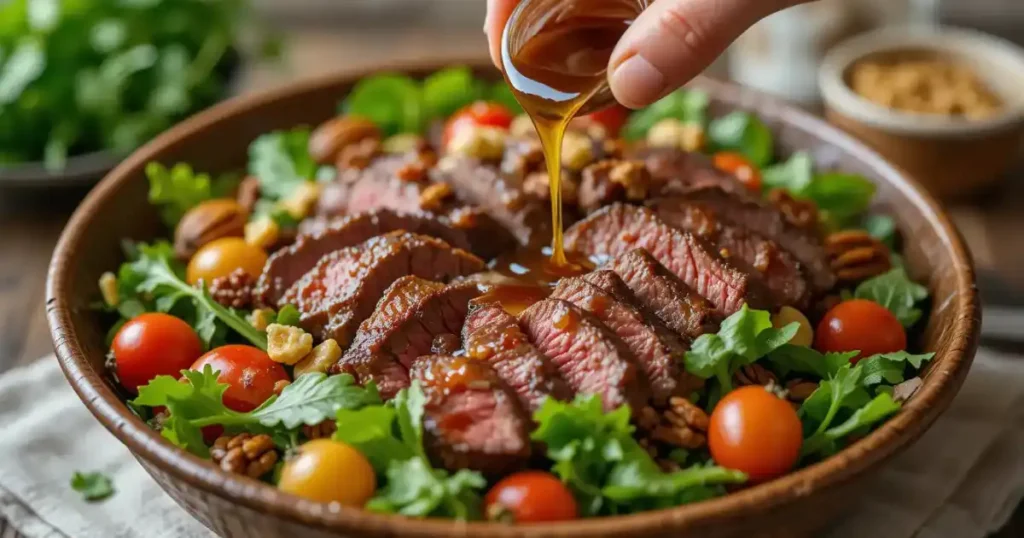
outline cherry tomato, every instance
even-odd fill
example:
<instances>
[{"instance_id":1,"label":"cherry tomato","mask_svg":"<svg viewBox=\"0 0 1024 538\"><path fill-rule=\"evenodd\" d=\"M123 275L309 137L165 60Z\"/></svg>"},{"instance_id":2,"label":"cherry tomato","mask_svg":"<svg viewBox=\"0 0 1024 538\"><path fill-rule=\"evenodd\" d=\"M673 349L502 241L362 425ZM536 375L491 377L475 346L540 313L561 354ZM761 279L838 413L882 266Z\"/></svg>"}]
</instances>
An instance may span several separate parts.
<instances>
[{"instance_id":1,"label":"cherry tomato","mask_svg":"<svg viewBox=\"0 0 1024 538\"><path fill-rule=\"evenodd\" d=\"M268 257L266 253L259 247L246 243L243 238L227 237L212 241L199 249L189 262L187 269L187 281L194 285L203 279L208 286L215 278L228 276L237 269L241 269L254 278L259 277Z\"/></svg>"},{"instance_id":2,"label":"cherry tomato","mask_svg":"<svg viewBox=\"0 0 1024 538\"><path fill-rule=\"evenodd\" d=\"M786 473L797 462L802 442L802 426L796 412L790 404L761 386L746 386L728 393L717 405L711 415L708 433L708 444L712 457L719 465L744 472L755 482L768 480Z\"/></svg>"},{"instance_id":3,"label":"cherry tomato","mask_svg":"<svg viewBox=\"0 0 1024 538\"><path fill-rule=\"evenodd\" d=\"M750 190L756 192L760 192L762 185L762 177L759 171L746 157L739 153L735 152L718 152L713 157L714 166L721 171L731 174L737 178Z\"/></svg>"},{"instance_id":4,"label":"cherry tomato","mask_svg":"<svg viewBox=\"0 0 1024 538\"><path fill-rule=\"evenodd\" d=\"M146 384L158 375L178 376L181 370L187 369L202 353L203 347L202 342L190 325L178 318L164 313L147 313L134 318L123 325L115 336L112 345L117 376L123 387L133 393L137 393L138 387Z\"/></svg>"},{"instance_id":5,"label":"cherry tomato","mask_svg":"<svg viewBox=\"0 0 1024 538\"><path fill-rule=\"evenodd\" d=\"M524 471L507 476L490 489L485 498L485 512L489 519L518 523L562 521L576 519L578 515L576 500L562 481L550 473L539 471Z\"/></svg>"},{"instance_id":6,"label":"cherry tomato","mask_svg":"<svg viewBox=\"0 0 1024 538\"><path fill-rule=\"evenodd\" d=\"M316 501L325 502L337 502L345 506L362 507L373 495L376 488L375 472L366 457L349 445L341 442L327 439L319 439L307 442L298 447L296 455L286 461L281 471L278 488L289 493Z\"/></svg>"},{"instance_id":7,"label":"cherry tomato","mask_svg":"<svg viewBox=\"0 0 1024 538\"><path fill-rule=\"evenodd\" d=\"M618 136L622 128L628 119L630 111L621 105L616 104L609 107L590 114L586 118L604 127L609 137L614 138Z\"/></svg>"},{"instance_id":8,"label":"cherry tomato","mask_svg":"<svg viewBox=\"0 0 1024 538\"><path fill-rule=\"evenodd\" d=\"M877 303L863 299L852 299L840 303L829 310L819 323L817 328L814 347L821 352L834 352L861 351L852 362L880 353L894 352L906 349L907 343L906 333L900 321L889 310Z\"/></svg>"},{"instance_id":9,"label":"cherry tomato","mask_svg":"<svg viewBox=\"0 0 1024 538\"><path fill-rule=\"evenodd\" d=\"M213 370L219 372L218 381L229 385L224 394L224 404L230 409L241 412L248 412L259 406L274 393L274 384L279 381L289 379L287 372L280 364L271 360L267 353L255 347L244 345L225 345L209 351L192 364L191 370L202 371L206 365L211 366Z\"/></svg>"},{"instance_id":10,"label":"cherry tomato","mask_svg":"<svg viewBox=\"0 0 1024 538\"><path fill-rule=\"evenodd\" d=\"M515 116L506 108L499 104L483 101L477 101L459 110L448 119L445 126L442 143L446 148L458 131L464 128L472 126L487 126L508 129Z\"/></svg>"}]
</instances>

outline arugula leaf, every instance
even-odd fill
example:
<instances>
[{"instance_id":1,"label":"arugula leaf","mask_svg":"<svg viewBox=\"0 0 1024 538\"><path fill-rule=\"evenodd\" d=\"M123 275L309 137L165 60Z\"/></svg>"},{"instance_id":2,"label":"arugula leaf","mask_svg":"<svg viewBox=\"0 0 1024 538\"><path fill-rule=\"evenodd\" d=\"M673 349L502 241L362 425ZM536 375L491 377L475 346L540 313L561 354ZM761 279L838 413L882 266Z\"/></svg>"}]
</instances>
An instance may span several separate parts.
<instances>
[{"instance_id":1,"label":"arugula leaf","mask_svg":"<svg viewBox=\"0 0 1024 538\"><path fill-rule=\"evenodd\" d=\"M853 433L866 430L872 426L898 411L901 407L899 403L895 401L890 393L883 391L862 405L847 419L841 424L813 436L805 441L801 451L804 457L812 455L827 456L835 453L839 442L845 437Z\"/></svg>"},{"instance_id":2,"label":"arugula leaf","mask_svg":"<svg viewBox=\"0 0 1024 538\"><path fill-rule=\"evenodd\" d=\"M794 322L778 330L772 326L770 313L766 311L752 310L745 303L740 310L724 320L718 334L704 334L697 338L685 356L685 367L688 372L703 379L717 378L723 394L730 391L732 387L731 377L733 373L741 367L754 362L789 342L795 336L799 325Z\"/></svg>"},{"instance_id":3,"label":"arugula leaf","mask_svg":"<svg viewBox=\"0 0 1024 538\"><path fill-rule=\"evenodd\" d=\"M686 123L693 123L704 125L707 120L706 114L710 99L707 93L699 90L679 89L646 108L632 113L623 128L622 135L626 140L636 140L643 139L651 128L660 121L666 119L676 119Z\"/></svg>"},{"instance_id":4,"label":"arugula leaf","mask_svg":"<svg viewBox=\"0 0 1024 538\"><path fill-rule=\"evenodd\" d=\"M768 354L767 358L777 373L786 378L791 373L811 374L821 378L828 378L835 375L840 368L850 363L852 359L858 355L859 351L843 352L830 352L823 354L809 347L786 344Z\"/></svg>"},{"instance_id":5,"label":"arugula leaf","mask_svg":"<svg viewBox=\"0 0 1024 538\"><path fill-rule=\"evenodd\" d=\"M817 428L814 435L819 435L827 429L841 408L855 408L859 407L868 401L869 397L866 391L861 385L862 369L846 364L827 380L820 383L818 388L801 406L801 413L817 422Z\"/></svg>"},{"instance_id":6,"label":"arugula leaf","mask_svg":"<svg viewBox=\"0 0 1024 538\"><path fill-rule=\"evenodd\" d=\"M854 292L854 297L873 301L885 307L893 313L905 327L912 327L920 318L923 312L915 305L929 296L927 288L912 281L903 267L896 267L885 273L865 281L858 285Z\"/></svg>"},{"instance_id":7,"label":"arugula leaf","mask_svg":"<svg viewBox=\"0 0 1024 538\"><path fill-rule=\"evenodd\" d=\"M727 150L736 151L747 157L754 164L759 167L763 167L772 161L774 150L774 142L772 133L764 123L754 114L744 111L735 111L711 121L708 128L708 136L716 151Z\"/></svg>"},{"instance_id":8,"label":"arugula leaf","mask_svg":"<svg viewBox=\"0 0 1024 538\"><path fill-rule=\"evenodd\" d=\"M173 248L166 242L160 241L151 246L140 242L129 252L131 261L124 263L119 270L119 289L122 299L135 299L145 306L151 304L153 309L164 312L173 312L177 315L182 302L186 303L189 311L179 316L190 322L209 347L219 333L224 331L216 326L222 324L261 349L267 349L267 334L256 329L242 316L214 301L204 286L198 288L188 285L183 278L184 268L173 258Z\"/></svg>"},{"instance_id":9,"label":"arugula leaf","mask_svg":"<svg viewBox=\"0 0 1024 538\"><path fill-rule=\"evenodd\" d=\"M315 425L334 417L340 410L355 409L382 403L376 387L372 382L364 386L355 385L353 376L346 374L330 376L315 372L301 375L285 388L279 396L272 396L256 409L246 414L245 419L237 418L221 421L214 417L204 420L208 422L227 425L245 424L254 419L264 426L272 428L280 426L293 431L303 425Z\"/></svg>"},{"instance_id":10,"label":"arugula leaf","mask_svg":"<svg viewBox=\"0 0 1024 538\"><path fill-rule=\"evenodd\" d=\"M533 415L538 426L531 438L546 445L549 459L554 461L552 471L572 488L580 501L583 514L590 515L626 513L649 508L671 506L704 498L722 493L716 485L745 482L746 476L742 473L717 467L697 466L671 473L663 473L633 436L628 405L609 412L605 412L598 396L578 395L572 403L547 399Z\"/></svg>"},{"instance_id":11,"label":"arugula leaf","mask_svg":"<svg viewBox=\"0 0 1024 538\"><path fill-rule=\"evenodd\" d=\"M317 164L310 155L308 149L310 130L304 126L290 130L276 131L260 136L249 147L249 156L248 173L259 180L261 197L273 200L280 200L288 197L298 185L314 180L317 172Z\"/></svg>"},{"instance_id":12,"label":"arugula leaf","mask_svg":"<svg viewBox=\"0 0 1024 538\"><path fill-rule=\"evenodd\" d=\"M81 472L75 471L70 481L70 487L75 491L79 492L86 501L97 501L105 499L113 495L114 490L112 482L110 478L98 472Z\"/></svg>"},{"instance_id":13,"label":"arugula leaf","mask_svg":"<svg viewBox=\"0 0 1024 538\"><path fill-rule=\"evenodd\" d=\"M211 179L209 174L195 173L189 164L179 163L169 169L157 162L149 162L146 167L145 171L149 184L149 190L148 199L151 204L158 207L163 221L170 229L174 229L184 214L190 209L202 202L212 198Z\"/></svg>"},{"instance_id":14,"label":"arugula leaf","mask_svg":"<svg viewBox=\"0 0 1024 538\"><path fill-rule=\"evenodd\" d=\"M359 80L343 104L345 112L370 119L379 127L385 136L403 133L419 133L426 122L420 84L404 74L385 73Z\"/></svg>"},{"instance_id":15,"label":"arugula leaf","mask_svg":"<svg viewBox=\"0 0 1024 538\"><path fill-rule=\"evenodd\" d=\"M904 373L908 364L915 372L934 356L934 353L912 354L905 351L878 354L865 358L857 363L864 370L862 383L867 386L883 383L894 385L905 380Z\"/></svg>"},{"instance_id":16,"label":"arugula leaf","mask_svg":"<svg viewBox=\"0 0 1024 538\"><path fill-rule=\"evenodd\" d=\"M813 160L808 152L798 151L787 160L767 167L762 170L763 182L766 188L778 188L786 190L795 196L799 196L806 192L814 179Z\"/></svg>"},{"instance_id":17,"label":"arugula leaf","mask_svg":"<svg viewBox=\"0 0 1024 538\"><path fill-rule=\"evenodd\" d=\"M427 77L422 83L422 94L424 110L427 118L447 118L460 109L472 103L485 97L486 89L483 82L475 78L469 67L461 66L441 70Z\"/></svg>"}]
</instances>

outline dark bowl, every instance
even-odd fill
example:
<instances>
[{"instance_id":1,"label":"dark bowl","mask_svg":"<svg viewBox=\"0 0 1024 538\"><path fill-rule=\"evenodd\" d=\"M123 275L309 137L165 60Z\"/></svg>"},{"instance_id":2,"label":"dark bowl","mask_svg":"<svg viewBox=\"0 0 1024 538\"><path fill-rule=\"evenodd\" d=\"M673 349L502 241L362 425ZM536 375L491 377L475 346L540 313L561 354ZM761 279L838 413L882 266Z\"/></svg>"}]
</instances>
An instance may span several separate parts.
<instances>
[{"instance_id":1,"label":"dark bowl","mask_svg":"<svg viewBox=\"0 0 1024 538\"><path fill-rule=\"evenodd\" d=\"M149 240L162 232L156 213L147 207L144 165L153 160L169 163L188 160L200 170L221 171L244 167L248 142L266 131L323 121L334 113L338 101L367 70L347 70L333 76L258 95L230 100L182 123L134 153L104 179L85 200L67 225L52 260L47 288L47 312L57 354L66 377L93 414L125 445L168 493L191 514L220 535L243 537L301 536L316 537L361 536L445 537L454 535L480 537L566 537L699 536L704 537L811 536L834 519L875 469L917 439L951 402L966 375L977 346L980 315L971 260L957 231L935 201L921 188L866 147L818 119L764 95L729 84L702 78L693 84L710 92L716 114L739 108L757 112L774 131L782 153L808 150L821 166L863 174L878 184L878 209L894 216L906 241L905 259L913 276L930 287L934 303L917 344L936 355L916 396L884 425L831 458L768 483L750 487L721 498L675 508L626 516L555 524L515 526L408 519L306 501L259 482L222 471L219 467L174 447L133 415L117 396L103 368L105 326L88 305L97 298L97 277L121 263L119 243L124 236ZM389 67L419 77L454 62L437 60ZM479 73L497 77L492 67L476 62Z\"/></svg>"}]
</instances>

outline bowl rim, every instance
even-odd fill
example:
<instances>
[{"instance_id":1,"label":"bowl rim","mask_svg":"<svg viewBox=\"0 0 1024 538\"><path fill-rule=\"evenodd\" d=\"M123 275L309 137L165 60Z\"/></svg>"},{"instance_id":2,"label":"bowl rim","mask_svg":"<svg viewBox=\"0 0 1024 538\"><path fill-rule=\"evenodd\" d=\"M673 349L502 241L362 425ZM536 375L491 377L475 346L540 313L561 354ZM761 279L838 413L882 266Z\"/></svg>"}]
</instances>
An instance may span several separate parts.
<instances>
[{"instance_id":1,"label":"bowl rim","mask_svg":"<svg viewBox=\"0 0 1024 538\"><path fill-rule=\"evenodd\" d=\"M818 85L826 105L843 115L877 128L900 134L944 138L963 138L1004 131L1024 123L1024 99L1013 96L1005 110L989 119L973 120L901 111L880 105L858 95L845 81L846 70L857 61L869 55L909 49L924 49L979 58L984 57L1003 64L1015 64L1017 72L1024 73L1024 49L1007 40L975 30L944 26L940 27L890 27L864 33L842 42L827 53L818 71ZM1001 96L1006 99L1005 92L1000 92Z\"/></svg>"},{"instance_id":2,"label":"bowl rim","mask_svg":"<svg viewBox=\"0 0 1024 538\"><path fill-rule=\"evenodd\" d=\"M438 536L443 535L556 537L631 536L635 533L718 521L744 513L763 513L821 490L840 486L917 439L951 401L965 378L979 341L980 315L973 265L961 237L939 205L922 187L862 144L826 122L766 94L701 76L696 83L714 95L724 95L735 107L750 108L759 103L776 108L787 124L816 133L816 138L854 156L884 176L912 204L918 206L954 263L956 292L946 307L956 308L953 345L941 352L950 354L948 370L934 371L912 400L882 426L830 458L777 479L718 498L671 508L628 515L524 526L507 526L478 522L461 523L442 519L414 519L305 500L252 479L229 473L210 462L174 447L128 410L101 375L91 367L70 318L72 269L68 262L83 237L85 226L115 197L121 185L136 178L132 173L165 149L182 142L195 131L288 96L352 82L373 72L420 72L458 64L491 69L491 63L476 56L390 62L373 66L353 66L333 73L251 95L235 97L183 121L134 152L92 190L71 217L58 242L48 272L46 291L47 315L58 361L70 384L94 416L148 468L157 468L164 478L187 482L191 487L252 510L331 532L390 533L406 536Z\"/></svg>"}]
</instances>

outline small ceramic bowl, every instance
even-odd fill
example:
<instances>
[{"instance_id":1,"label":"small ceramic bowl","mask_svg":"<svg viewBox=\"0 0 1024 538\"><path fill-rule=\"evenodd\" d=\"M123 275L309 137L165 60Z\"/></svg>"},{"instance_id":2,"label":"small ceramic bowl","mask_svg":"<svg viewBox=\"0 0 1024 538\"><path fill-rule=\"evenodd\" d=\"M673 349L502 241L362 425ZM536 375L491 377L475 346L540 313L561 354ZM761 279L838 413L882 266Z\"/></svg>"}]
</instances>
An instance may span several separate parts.
<instances>
[{"instance_id":1,"label":"small ceramic bowl","mask_svg":"<svg viewBox=\"0 0 1024 538\"><path fill-rule=\"evenodd\" d=\"M946 200L975 191L997 180L1018 159L1024 138L1024 51L1010 42L982 33L962 29L893 28L866 33L840 44L827 55L819 72L819 85L825 102L827 119L865 142L923 184L936 195ZM896 54L901 52L928 53L969 66L987 87L1003 101L1003 107L996 115L981 120L900 111L877 104L856 94L848 83L852 68L859 60Z\"/></svg>"}]
</instances>

